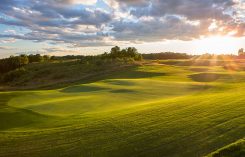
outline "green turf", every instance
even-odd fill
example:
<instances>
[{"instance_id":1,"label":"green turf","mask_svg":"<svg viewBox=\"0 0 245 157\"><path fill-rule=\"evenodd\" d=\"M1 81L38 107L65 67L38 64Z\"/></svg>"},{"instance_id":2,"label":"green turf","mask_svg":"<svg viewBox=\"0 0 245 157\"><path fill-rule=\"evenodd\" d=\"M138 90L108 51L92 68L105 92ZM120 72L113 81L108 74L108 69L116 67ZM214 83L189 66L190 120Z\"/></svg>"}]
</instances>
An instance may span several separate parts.
<instances>
[{"instance_id":1,"label":"green turf","mask_svg":"<svg viewBox=\"0 0 245 157\"><path fill-rule=\"evenodd\" d=\"M208 157L244 157L245 155L245 139L240 139L242 140L237 141L222 148L214 152L207 156Z\"/></svg>"},{"instance_id":2,"label":"green turf","mask_svg":"<svg viewBox=\"0 0 245 157\"><path fill-rule=\"evenodd\" d=\"M129 68L123 71L114 72L94 81L85 81L90 83L72 85L59 89L0 93L0 156L42 156L46 157L59 156L106 156L128 156L193 157L204 156L216 150L245 137L245 72L237 72L227 71L218 66L209 67L195 66L149 65Z\"/></svg>"}]
</instances>

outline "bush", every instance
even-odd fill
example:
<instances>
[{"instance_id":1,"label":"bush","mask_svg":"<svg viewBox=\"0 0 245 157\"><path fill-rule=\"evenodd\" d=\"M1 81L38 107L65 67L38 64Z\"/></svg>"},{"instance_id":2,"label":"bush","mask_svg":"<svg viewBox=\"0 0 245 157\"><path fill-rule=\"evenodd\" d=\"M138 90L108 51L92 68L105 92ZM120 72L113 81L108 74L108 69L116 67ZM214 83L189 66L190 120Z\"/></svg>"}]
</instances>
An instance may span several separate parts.
<instances>
[{"instance_id":1,"label":"bush","mask_svg":"<svg viewBox=\"0 0 245 157\"><path fill-rule=\"evenodd\" d=\"M134 63L135 60L132 58L124 58L123 61L124 59L124 63Z\"/></svg>"},{"instance_id":2,"label":"bush","mask_svg":"<svg viewBox=\"0 0 245 157\"><path fill-rule=\"evenodd\" d=\"M14 70L7 73L3 76L3 81L6 82L10 82L16 79L17 78L18 78L22 75L26 73L26 69L24 68L21 68Z\"/></svg>"},{"instance_id":3,"label":"bush","mask_svg":"<svg viewBox=\"0 0 245 157\"><path fill-rule=\"evenodd\" d=\"M103 60L99 59L94 63L98 66L100 66L104 64Z\"/></svg>"}]
</instances>

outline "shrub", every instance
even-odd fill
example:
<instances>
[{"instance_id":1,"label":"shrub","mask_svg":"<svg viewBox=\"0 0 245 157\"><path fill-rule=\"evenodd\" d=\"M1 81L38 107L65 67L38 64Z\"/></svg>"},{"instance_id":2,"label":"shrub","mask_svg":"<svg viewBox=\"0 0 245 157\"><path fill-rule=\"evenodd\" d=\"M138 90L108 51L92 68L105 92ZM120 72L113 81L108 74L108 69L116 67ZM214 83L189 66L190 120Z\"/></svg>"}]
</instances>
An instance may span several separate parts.
<instances>
[{"instance_id":1,"label":"shrub","mask_svg":"<svg viewBox=\"0 0 245 157\"><path fill-rule=\"evenodd\" d=\"M16 79L17 78L18 78L22 75L26 73L26 69L22 67L22 68L17 69L9 72L4 75L3 77L3 81L6 82L10 82Z\"/></svg>"}]
</instances>

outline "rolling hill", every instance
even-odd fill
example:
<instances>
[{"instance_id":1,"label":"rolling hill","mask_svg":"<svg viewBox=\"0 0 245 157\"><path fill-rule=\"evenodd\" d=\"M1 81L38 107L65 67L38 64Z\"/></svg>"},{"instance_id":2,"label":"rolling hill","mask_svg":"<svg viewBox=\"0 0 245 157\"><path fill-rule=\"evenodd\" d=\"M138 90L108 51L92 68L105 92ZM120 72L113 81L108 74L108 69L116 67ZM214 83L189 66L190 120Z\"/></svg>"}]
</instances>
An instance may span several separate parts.
<instances>
[{"instance_id":1,"label":"rolling hill","mask_svg":"<svg viewBox=\"0 0 245 157\"><path fill-rule=\"evenodd\" d=\"M47 157L60 156L111 156L123 156L195 157L204 156L236 141L244 139L245 135L245 71L229 71L220 66L192 66L157 64L147 64L143 65L132 66L110 72L103 76L99 73L94 76L98 79L89 78L71 84L49 89L40 89L24 91L9 91L0 93L0 156L4 157L13 156L43 156Z\"/></svg>"}]
</instances>

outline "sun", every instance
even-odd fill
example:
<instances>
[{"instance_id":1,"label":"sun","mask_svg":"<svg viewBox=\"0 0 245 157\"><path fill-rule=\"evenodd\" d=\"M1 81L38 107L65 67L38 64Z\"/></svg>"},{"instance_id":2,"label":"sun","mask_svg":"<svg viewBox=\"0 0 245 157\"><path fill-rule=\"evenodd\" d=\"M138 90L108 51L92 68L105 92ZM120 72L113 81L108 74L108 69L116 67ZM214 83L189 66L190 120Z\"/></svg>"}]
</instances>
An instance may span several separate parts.
<instances>
[{"instance_id":1,"label":"sun","mask_svg":"<svg viewBox=\"0 0 245 157\"><path fill-rule=\"evenodd\" d=\"M227 36L216 35L212 35L214 36L202 37L194 43L196 48L202 50L203 52L212 53L234 53L234 48L240 48L238 47L242 44L239 42L241 42L238 38L227 35Z\"/></svg>"},{"instance_id":2,"label":"sun","mask_svg":"<svg viewBox=\"0 0 245 157\"><path fill-rule=\"evenodd\" d=\"M216 36L212 36L204 38L203 40L206 44L215 48L218 48L216 47L220 48L221 45L223 47L221 48L225 48L229 49L229 46L233 46L230 44L232 44L236 41L235 40L234 38L229 36L225 36L215 35Z\"/></svg>"}]
</instances>

